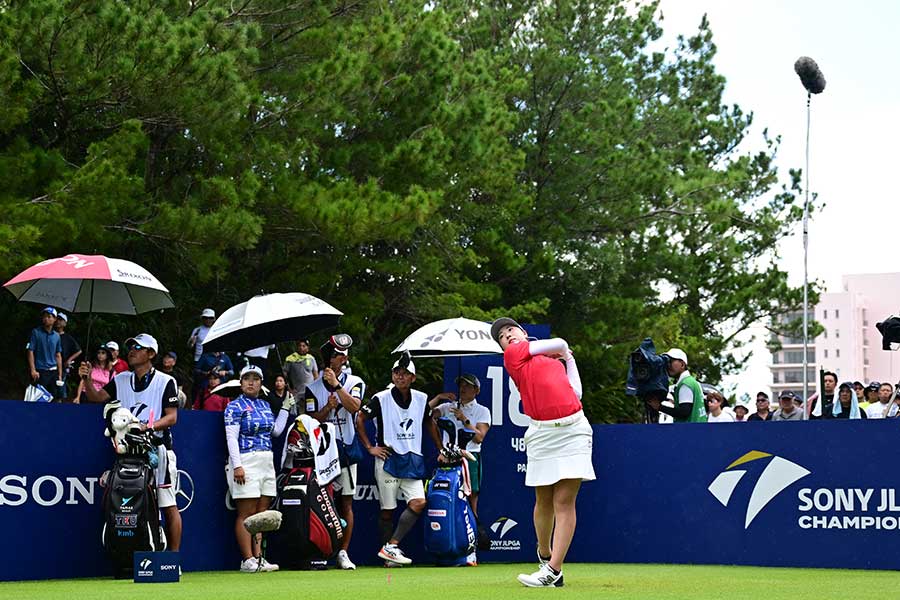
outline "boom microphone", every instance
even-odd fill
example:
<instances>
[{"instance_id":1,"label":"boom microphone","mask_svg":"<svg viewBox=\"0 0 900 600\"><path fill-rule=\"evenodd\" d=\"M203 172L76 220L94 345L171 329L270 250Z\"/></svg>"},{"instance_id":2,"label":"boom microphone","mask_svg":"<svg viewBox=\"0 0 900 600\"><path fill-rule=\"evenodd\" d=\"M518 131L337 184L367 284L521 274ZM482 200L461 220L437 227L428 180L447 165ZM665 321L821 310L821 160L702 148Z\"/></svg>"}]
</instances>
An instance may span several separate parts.
<instances>
[{"instance_id":1,"label":"boom microphone","mask_svg":"<svg viewBox=\"0 0 900 600\"><path fill-rule=\"evenodd\" d=\"M812 94L819 94L825 89L826 81L816 62L811 57L802 56L794 63L794 69L806 90Z\"/></svg>"},{"instance_id":2,"label":"boom microphone","mask_svg":"<svg viewBox=\"0 0 900 600\"><path fill-rule=\"evenodd\" d=\"M282 512L274 510L266 510L246 518L243 522L244 526L252 536L259 533L274 531L280 528L282 520Z\"/></svg>"}]
</instances>

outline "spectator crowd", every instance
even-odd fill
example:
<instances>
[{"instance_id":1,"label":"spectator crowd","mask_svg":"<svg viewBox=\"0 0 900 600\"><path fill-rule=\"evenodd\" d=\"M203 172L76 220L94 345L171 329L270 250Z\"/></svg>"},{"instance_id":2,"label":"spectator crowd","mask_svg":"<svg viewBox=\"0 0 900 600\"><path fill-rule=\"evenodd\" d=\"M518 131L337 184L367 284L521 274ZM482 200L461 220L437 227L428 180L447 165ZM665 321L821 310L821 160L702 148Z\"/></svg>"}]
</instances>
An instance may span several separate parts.
<instances>
[{"instance_id":1,"label":"spectator crowd","mask_svg":"<svg viewBox=\"0 0 900 600\"><path fill-rule=\"evenodd\" d=\"M838 383L838 375L828 370L822 373L823 394L813 393L805 404L802 397L788 390L779 393L774 405L767 391L758 391L753 408L737 400L733 406L715 386L698 382L688 370L688 356L678 348L668 351L668 372L674 383L666 399L651 398L647 400L649 421L661 423L684 422L706 422L711 423L765 421L795 421L825 419L870 419L893 418L900 416L900 382L896 385L874 381L865 384L859 381Z\"/></svg>"}]
</instances>

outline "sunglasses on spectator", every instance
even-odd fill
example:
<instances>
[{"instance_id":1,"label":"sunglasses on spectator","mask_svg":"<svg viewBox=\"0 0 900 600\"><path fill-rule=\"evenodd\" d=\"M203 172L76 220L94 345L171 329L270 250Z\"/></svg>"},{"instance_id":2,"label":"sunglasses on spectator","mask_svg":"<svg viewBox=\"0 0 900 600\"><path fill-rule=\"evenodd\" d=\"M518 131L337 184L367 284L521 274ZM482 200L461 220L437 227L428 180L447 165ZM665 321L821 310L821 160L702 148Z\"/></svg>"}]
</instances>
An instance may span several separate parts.
<instances>
[{"instance_id":1,"label":"sunglasses on spectator","mask_svg":"<svg viewBox=\"0 0 900 600\"><path fill-rule=\"evenodd\" d=\"M138 343L133 343L126 346L127 351L129 351L136 350L134 351L144 350L148 348Z\"/></svg>"},{"instance_id":2,"label":"sunglasses on spectator","mask_svg":"<svg viewBox=\"0 0 900 600\"><path fill-rule=\"evenodd\" d=\"M768 399L764 398L758 398L757 397L756 402L768 402Z\"/></svg>"}]
</instances>

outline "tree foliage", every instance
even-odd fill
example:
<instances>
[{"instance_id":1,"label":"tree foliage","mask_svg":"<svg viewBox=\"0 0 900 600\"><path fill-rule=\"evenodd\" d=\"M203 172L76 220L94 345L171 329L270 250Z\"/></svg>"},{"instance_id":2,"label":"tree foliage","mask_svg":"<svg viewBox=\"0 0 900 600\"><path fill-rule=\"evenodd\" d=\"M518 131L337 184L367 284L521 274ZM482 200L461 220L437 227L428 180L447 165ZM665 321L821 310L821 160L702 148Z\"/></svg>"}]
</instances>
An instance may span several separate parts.
<instances>
[{"instance_id":1,"label":"tree foliage","mask_svg":"<svg viewBox=\"0 0 900 600\"><path fill-rule=\"evenodd\" d=\"M696 370L711 381L741 366L733 336L757 320L797 310L800 296L776 265L778 245L801 215L794 199L799 173L791 172L792 186L780 188L774 162L778 137L746 141L753 115L721 101L725 80L713 67L715 48L707 21L672 49L660 49L661 23L656 7L572 0L550 3L446 1L202 1L36 0L0 3L0 263L5 278L41 259L71 252L108 254L141 262L170 287L179 307L163 315L99 319L96 336L122 336L138 327L151 328L177 349L202 306L227 307L256 293L301 290L325 298L345 312L344 326L360 344L353 367L373 383L385 381L390 349L419 324L458 315L487 319L505 314L530 322L548 322L574 345L586 384L585 405L595 421L633 420L638 408L622 394L627 353L645 336L686 349ZM10 341L4 346L11 381L20 381L20 343L34 315L7 295L0 301L10 318Z\"/></svg>"}]
</instances>

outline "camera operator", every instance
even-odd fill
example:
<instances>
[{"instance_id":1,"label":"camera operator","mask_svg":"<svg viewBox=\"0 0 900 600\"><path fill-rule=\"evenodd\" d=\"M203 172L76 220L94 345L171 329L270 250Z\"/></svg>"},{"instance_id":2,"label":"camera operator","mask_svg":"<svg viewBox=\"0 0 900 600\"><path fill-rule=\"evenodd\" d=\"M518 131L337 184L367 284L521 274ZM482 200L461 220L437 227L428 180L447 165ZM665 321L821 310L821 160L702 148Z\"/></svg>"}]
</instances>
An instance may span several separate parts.
<instances>
[{"instance_id":1,"label":"camera operator","mask_svg":"<svg viewBox=\"0 0 900 600\"><path fill-rule=\"evenodd\" d=\"M690 373L687 368L688 360L686 353L682 349L674 348L662 356L668 358L667 373L676 380L674 389L675 407L670 408L662 404L658 396L651 396L646 399L647 404L654 410L670 415L675 423L692 422L707 422L703 391L699 383Z\"/></svg>"}]
</instances>

